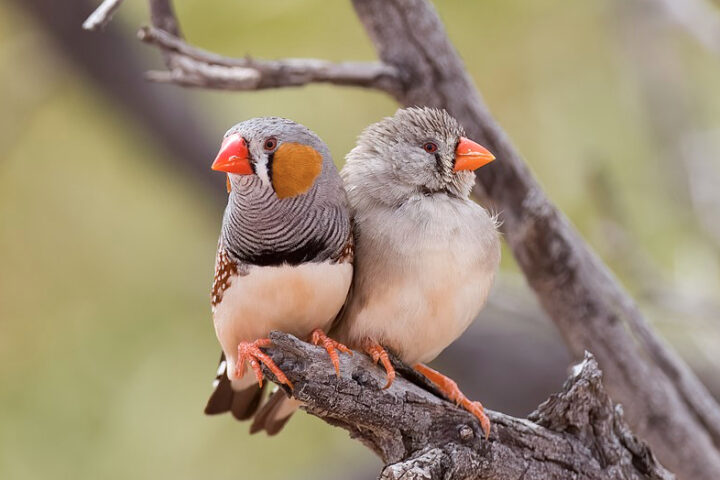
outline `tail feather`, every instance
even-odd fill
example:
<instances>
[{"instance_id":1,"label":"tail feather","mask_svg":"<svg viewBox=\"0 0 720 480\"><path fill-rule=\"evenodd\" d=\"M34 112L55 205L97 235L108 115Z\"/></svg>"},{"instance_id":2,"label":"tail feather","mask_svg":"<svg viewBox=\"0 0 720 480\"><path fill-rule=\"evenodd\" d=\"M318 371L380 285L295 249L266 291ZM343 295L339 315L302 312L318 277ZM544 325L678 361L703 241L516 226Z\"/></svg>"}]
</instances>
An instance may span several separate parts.
<instances>
[{"instance_id":1,"label":"tail feather","mask_svg":"<svg viewBox=\"0 0 720 480\"><path fill-rule=\"evenodd\" d=\"M234 394L229 380L226 378L224 379L216 379L213 383L214 389L205 407L204 412L205 414L210 415L220 414L229 411L231 408Z\"/></svg>"},{"instance_id":2,"label":"tail feather","mask_svg":"<svg viewBox=\"0 0 720 480\"><path fill-rule=\"evenodd\" d=\"M241 421L253 417L257 411L261 401L264 389L255 384L241 391L234 391L233 399L230 411L234 418Z\"/></svg>"},{"instance_id":3,"label":"tail feather","mask_svg":"<svg viewBox=\"0 0 720 480\"><path fill-rule=\"evenodd\" d=\"M204 410L205 414L212 415L221 414L229 411L237 420L246 420L252 417L258 409L262 397L263 389L250 377L248 382L231 382L227 376L226 371L227 364L224 354L222 354L220 360L216 378L213 383L214 389L208 401Z\"/></svg>"},{"instance_id":4,"label":"tail feather","mask_svg":"<svg viewBox=\"0 0 720 480\"><path fill-rule=\"evenodd\" d=\"M264 430L270 435L275 435L282 429L292 415L300 406L300 402L287 396L283 389L277 389L269 398L256 414L250 429L251 434Z\"/></svg>"}]
</instances>

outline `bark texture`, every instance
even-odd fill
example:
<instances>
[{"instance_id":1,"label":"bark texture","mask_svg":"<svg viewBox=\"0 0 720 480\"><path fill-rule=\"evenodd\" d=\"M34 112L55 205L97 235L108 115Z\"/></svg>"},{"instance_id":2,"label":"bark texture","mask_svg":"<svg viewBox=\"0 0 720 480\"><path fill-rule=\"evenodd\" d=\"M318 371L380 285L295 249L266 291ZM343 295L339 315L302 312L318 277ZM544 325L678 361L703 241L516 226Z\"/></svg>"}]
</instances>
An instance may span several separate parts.
<instances>
[{"instance_id":1,"label":"bark texture","mask_svg":"<svg viewBox=\"0 0 720 480\"><path fill-rule=\"evenodd\" d=\"M305 410L331 424L342 428L378 454L386 464L380 479L449 479L507 480L528 479L559 480L589 480L626 479L669 480L675 478L659 464L646 445L632 434L624 419L621 407L613 405L602 384L602 375L594 358L588 353L576 367L560 393L553 395L526 419L514 418L497 412L487 411L493 425L487 441L473 415L438 396L438 392L413 370L394 359L394 364L401 374L389 389L383 390L386 375L364 355L341 356L341 376L336 375L324 349L305 343L288 334L274 332L270 335L274 345L266 351L294 384L293 396L303 402ZM272 378L272 373L264 368L265 374Z\"/></svg>"}]
</instances>

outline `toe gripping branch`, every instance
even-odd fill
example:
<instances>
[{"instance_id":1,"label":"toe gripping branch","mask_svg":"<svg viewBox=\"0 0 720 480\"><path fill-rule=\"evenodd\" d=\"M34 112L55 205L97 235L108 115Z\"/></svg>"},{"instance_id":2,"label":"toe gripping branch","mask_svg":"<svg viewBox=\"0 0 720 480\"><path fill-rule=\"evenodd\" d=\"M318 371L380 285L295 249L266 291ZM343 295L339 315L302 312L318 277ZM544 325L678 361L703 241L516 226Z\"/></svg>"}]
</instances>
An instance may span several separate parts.
<instances>
[{"instance_id":1,"label":"toe gripping branch","mask_svg":"<svg viewBox=\"0 0 720 480\"><path fill-rule=\"evenodd\" d=\"M247 362L254 372L259 385L262 386L264 378L260 364L262 362L275 376L279 383L285 384L292 390L293 386L288 378L269 356L262 351L261 348L270 346L272 343L268 337L263 339L259 339L253 342L241 342L238 346L238 354L236 366L236 374L237 378L242 378L246 372L245 363Z\"/></svg>"},{"instance_id":2,"label":"toe gripping branch","mask_svg":"<svg viewBox=\"0 0 720 480\"><path fill-rule=\"evenodd\" d=\"M389 388L392 384L396 377L396 372L389 357L388 352L378 343L369 339L362 343L363 350L370 356L376 365L380 361L386 372L387 381L383 389Z\"/></svg>"},{"instance_id":3,"label":"toe gripping branch","mask_svg":"<svg viewBox=\"0 0 720 480\"><path fill-rule=\"evenodd\" d=\"M329 355L338 377L340 376L339 361L339 356L338 351L351 355L353 354L352 350L343 344L327 336L322 329L317 328L311 334L311 343L315 345L320 345L325 348Z\"/></svg>"},{"instance_id":4,"label":"toe gripping branch","mask_svg":"<svg viewBox=\"0 0 720 480\"><path fill-rule=\"evenodd\" d=\"M418 364L412 367L426 377L441 390L446 397L472 414L477 418L485 435L486 439L489 437L490 429L490 421L484 411L484 407L480 402L469 400L462 392L455 381L435 370L422 364Z\"/></svg>"}]
</instances>

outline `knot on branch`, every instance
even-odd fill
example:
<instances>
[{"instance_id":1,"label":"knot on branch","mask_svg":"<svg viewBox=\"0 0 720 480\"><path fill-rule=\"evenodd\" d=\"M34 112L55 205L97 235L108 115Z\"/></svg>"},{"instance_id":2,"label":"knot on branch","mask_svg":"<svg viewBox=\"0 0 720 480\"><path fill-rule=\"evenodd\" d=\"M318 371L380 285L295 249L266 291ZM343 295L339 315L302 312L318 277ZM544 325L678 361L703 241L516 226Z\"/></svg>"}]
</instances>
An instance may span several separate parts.
<instances>
[{"instance_id":1,"label":"knot on branch","mask_svg":"<svg viewBox=\"0 0 720 480\"><path fill-rule=\"evenodd\" d=\"M648 478L669 479L673 477L659 465L647 445L632 434L624 419L622 406L613 404L602 383L602 373L594 356L586 350L583 361L573 367L571 377L565 382L562 392L553 395L528 416L529 420L556 432L567 432L589 449L602 467L611 470L617 465L622 465L626 455L637 470ZM598 438L604 440L599 443Z\"/></svg>"},{"instance_id":2,"label":"knot on branch","mask_svg":"<svg viewBox=\"0 0 720 480\"><path fill-rule=\"evenodd\" d=\"M603 431L613 424L613 412L612 403L602 384L602 373L593 355L586 351L583 361L573 367L571 376L565 383L561 392L552 395L527 417L538 424L558 432L569 432L575 435L591 435L593 430Z\"/></svg>"},{"instance_id":3,"label":"knot on branch","mask_svg":"<svg viewBox=\"0 0 720 480\"><path fill-rule=\"evenodd\" d=\"M457 478L475 478L479 468L479 462L471 450L464 446L455 444L449 444L443 447L429 447L418 452L407 460L386 466L379 477L380 480L423 480Z\"/></svg>"},{"instance_id":4,"label":"knot on branch","mask_svg":"<svg viewBox=\"0 0 720 480\"><path fill-rule=\"evenodd\" d=\"M613 405L602 384L602 374L595 359L590 354L576 367L560 393L554 395L540 406L528 419L519 419L491 411L487 412L492 422L490 437L485 440L479 425L472 415L442 398L407 366L398 365L400 375L388 390L381 389L385 383L384 373L363 354L341 357L341 377L337 377L324 349L304 342L288 334L273 332L270 337L274 344L266 350L296 387L286 392L302 402L305 410L333 425L343 428L378 454L386 464L380 479L437 479L460 478L507 480L525 479L564 480L571 478L578 480L635 479L670 480L674 477L660 465L644 443L633 436L622 417L622 408ZM264 368L264 373L272 379L272 373Z\"/></svg>"}]
</instances>

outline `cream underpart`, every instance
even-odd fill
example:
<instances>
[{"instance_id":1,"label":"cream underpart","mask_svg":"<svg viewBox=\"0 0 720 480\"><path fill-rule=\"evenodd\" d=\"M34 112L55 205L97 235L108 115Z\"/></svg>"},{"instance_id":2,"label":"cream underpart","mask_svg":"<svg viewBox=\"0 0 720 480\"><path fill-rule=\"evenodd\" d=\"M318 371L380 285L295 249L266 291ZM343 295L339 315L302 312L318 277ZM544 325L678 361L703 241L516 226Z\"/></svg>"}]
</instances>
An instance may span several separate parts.
<instances>
[{"instance_id":1,"label":"cream underpart","mask_svg":"<svg viewBox=\"0 0 720 480\"><path fill-rule=\"evenodd\" d=\"M268 266L250 266L247 275L234 276L228 288L224 291L222 300L212 312L216 333L228 362L227 374L230 379L235 379L235 366L237 359L237 347L240 342L248 342L267 337L270 331L277 330L292 334L305 340L315 328L327 330L344 303L352 277L352 265L348 263L332 263L327 261L320 263L306 263L298 265Z\"/></svg>"},{"instance_id":2,"label":"cream underpart","mask_svg":"<svg viewBox=\"0 0 720 480\"><path fill-rule=\"evenodd\" d=\"M481 207L471 202L451 199L421 198L403 207L403 211L374 209L366 214L360 213L356 219L360 233L356 239L356 278L352 296L338 334L341 339L356 347L366 338L374 340L396 352L405 362L412 364L429 362L458 337L469 325L484 305L491 288L500 257L499 241L494 222Z\"/></svg>"}]
</instances>

